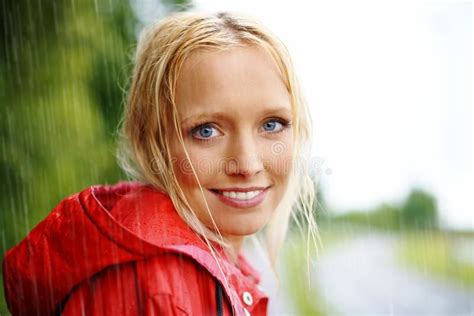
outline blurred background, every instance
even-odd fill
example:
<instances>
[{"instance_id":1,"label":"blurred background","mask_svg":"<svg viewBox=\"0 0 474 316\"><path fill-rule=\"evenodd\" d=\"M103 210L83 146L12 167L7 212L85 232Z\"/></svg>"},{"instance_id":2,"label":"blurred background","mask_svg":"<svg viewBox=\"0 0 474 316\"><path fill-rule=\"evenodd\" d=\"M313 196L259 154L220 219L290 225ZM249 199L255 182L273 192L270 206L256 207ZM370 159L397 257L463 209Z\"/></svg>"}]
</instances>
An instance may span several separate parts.
<instances>
[{"instance_id":1,"label":"blurred background","mask_svg":"<svg viewBox=\"0 0 474 316\"><path fill-rule=\"evenodd\" d=\"M312 115L314 126L314 144L306 159L319 188L316 216L322 243L318 250L310 249L308 258L305 240L293 224L278 266L279 281L272 276L269 266L256 245L249 244L246 249L263 275L263 287L271 296L270 315L474 315L474 239L472 93L472 1L294 1L290 2L260 1L83 0L51 1L1 1L0 32L0 242L2 254L21 240L63 198L92 184L113 183L125 178L115 162L116 131L131 73L131 58L142 26L172 12L194 8L206 11L229 10L252 14L275 32L288 46ZM0 315L9 314L1 292Z\"/></svg>"}]
</instances>

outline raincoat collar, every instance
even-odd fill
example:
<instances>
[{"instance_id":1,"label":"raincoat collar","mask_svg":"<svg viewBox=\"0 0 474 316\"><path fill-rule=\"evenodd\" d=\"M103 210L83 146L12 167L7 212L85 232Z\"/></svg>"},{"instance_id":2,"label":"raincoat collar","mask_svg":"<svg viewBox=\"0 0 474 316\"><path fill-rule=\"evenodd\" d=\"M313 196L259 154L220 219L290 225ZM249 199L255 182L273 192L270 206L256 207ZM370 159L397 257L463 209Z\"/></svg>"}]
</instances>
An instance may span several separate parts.
<instances>
[{"instance_id":1,"label":"raincoat collar","mask_svg":"<svg viewBox=\"0 0 474 316\"><path fill-rule=\"evenodd\" d=\"M238 267L228 260L220 245L213 244L217 252L217 257L214 256L202 238L187 225L177 213L168 195L153 188L136 182L132 183L122 182L112 187L108 186L94 186L80 194L80 201L84 206L84 210L93 220L101 231L121 247L140 256L147 257L163 252L173 252L189 256L220 281L231 304L235 315L243 315L244 311L241 302L241 293L249 291L257 304L261 299L269 300L257 287L260 280L259 274L251 267L242 254L238 256ZM215 261L218 257L219 265Z\"/></svg>"}]
</instances>

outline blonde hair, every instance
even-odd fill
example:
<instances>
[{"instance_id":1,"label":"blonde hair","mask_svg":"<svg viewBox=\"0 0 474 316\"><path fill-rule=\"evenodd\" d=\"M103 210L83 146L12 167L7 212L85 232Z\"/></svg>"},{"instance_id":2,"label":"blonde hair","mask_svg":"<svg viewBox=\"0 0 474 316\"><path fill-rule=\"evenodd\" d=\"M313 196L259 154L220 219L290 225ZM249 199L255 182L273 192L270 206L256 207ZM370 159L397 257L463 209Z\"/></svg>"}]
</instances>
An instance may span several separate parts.
<instances>
[{"instance_id":1,"label":"blonde hair","mask_svg":"<svg viewBox=\"0 0 474 316\"><path fill-rule=\"evenodd\" d=\"M121 137L118 158L123 169L134 178L151 185L169 195L177 211L190 227L206 239L207 245L211 247L209 240L228 247L214 223L214 230L209 229L200 222L185 197L174 172L170 149L169 134L173 127L189 160L179 125L175 100L175 89L180 70L185 60L197 49L227 49L244 45L258 45L266 50L277 65L287 89L291 97L292 107L295 149L293 153L295 164L291 174L287 191L274 215L266 227L266 242L269 259L273 266L286 234L289 220L293 210L302 212L308 223L308 232L314 241L316 228L312 213L315 200L315 187L304 165L300 149L309 141L310 131L309 114L302 98L287 48L272 33L254 20L228 13L206 14L185 12L174 14L148 27L141 33L135 57L134 71L120 133ZM192 168L198 182L196 174Z\"/></svg>"}]
</instances>

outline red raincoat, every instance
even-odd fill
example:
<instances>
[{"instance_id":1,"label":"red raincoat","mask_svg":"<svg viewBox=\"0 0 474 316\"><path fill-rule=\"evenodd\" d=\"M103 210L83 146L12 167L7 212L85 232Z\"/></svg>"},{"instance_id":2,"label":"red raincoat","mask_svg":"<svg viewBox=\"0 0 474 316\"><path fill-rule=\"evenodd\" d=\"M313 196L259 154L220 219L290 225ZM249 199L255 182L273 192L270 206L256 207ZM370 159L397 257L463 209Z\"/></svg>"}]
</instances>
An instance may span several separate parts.
<instances>
[{"instance_id":1,"label":"red raincoat","mask_svg":"<svg viewBox=\"0 0 474 316\"><path fill-rule=\"evenodd\" d=\"M168 196L147 186L137 183L123 182L113 186L93 186L64 200L19 244L6 253L3 264L5 294L9 308L13 315L138 315L216 315L218 307L222 305L223 315L266 315L268 298L256 288L260 278L241 255L238 260L238 268L224 257L220 258L221 271L210 251L196 233L189 228L176 212Z\"/></svg>"}]
</instances>

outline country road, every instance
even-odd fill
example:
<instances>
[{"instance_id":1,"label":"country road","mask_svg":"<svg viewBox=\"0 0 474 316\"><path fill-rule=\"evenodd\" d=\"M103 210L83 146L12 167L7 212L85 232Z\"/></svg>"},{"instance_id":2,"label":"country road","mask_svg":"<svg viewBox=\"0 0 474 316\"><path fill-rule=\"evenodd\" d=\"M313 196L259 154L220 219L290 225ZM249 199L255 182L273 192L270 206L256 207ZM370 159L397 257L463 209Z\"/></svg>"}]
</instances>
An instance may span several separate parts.
<instances>
[{"instance_id":1,"label":"country road","mask_svg":"<svg viewBox=\"0 0 474 316\"><path fill-rule=\"evenodd\" d=\"M364 235L342 243L324 253L314 265L312 279L321 296L331 308L330 314L345 315L389 315L412 316L417 315L447 316L474 315L474 292L465 289L453 283L447 283L435 280L426 275L402 268L396 261L394 238L386 235Z\"/></svg>"}]
</instances>

